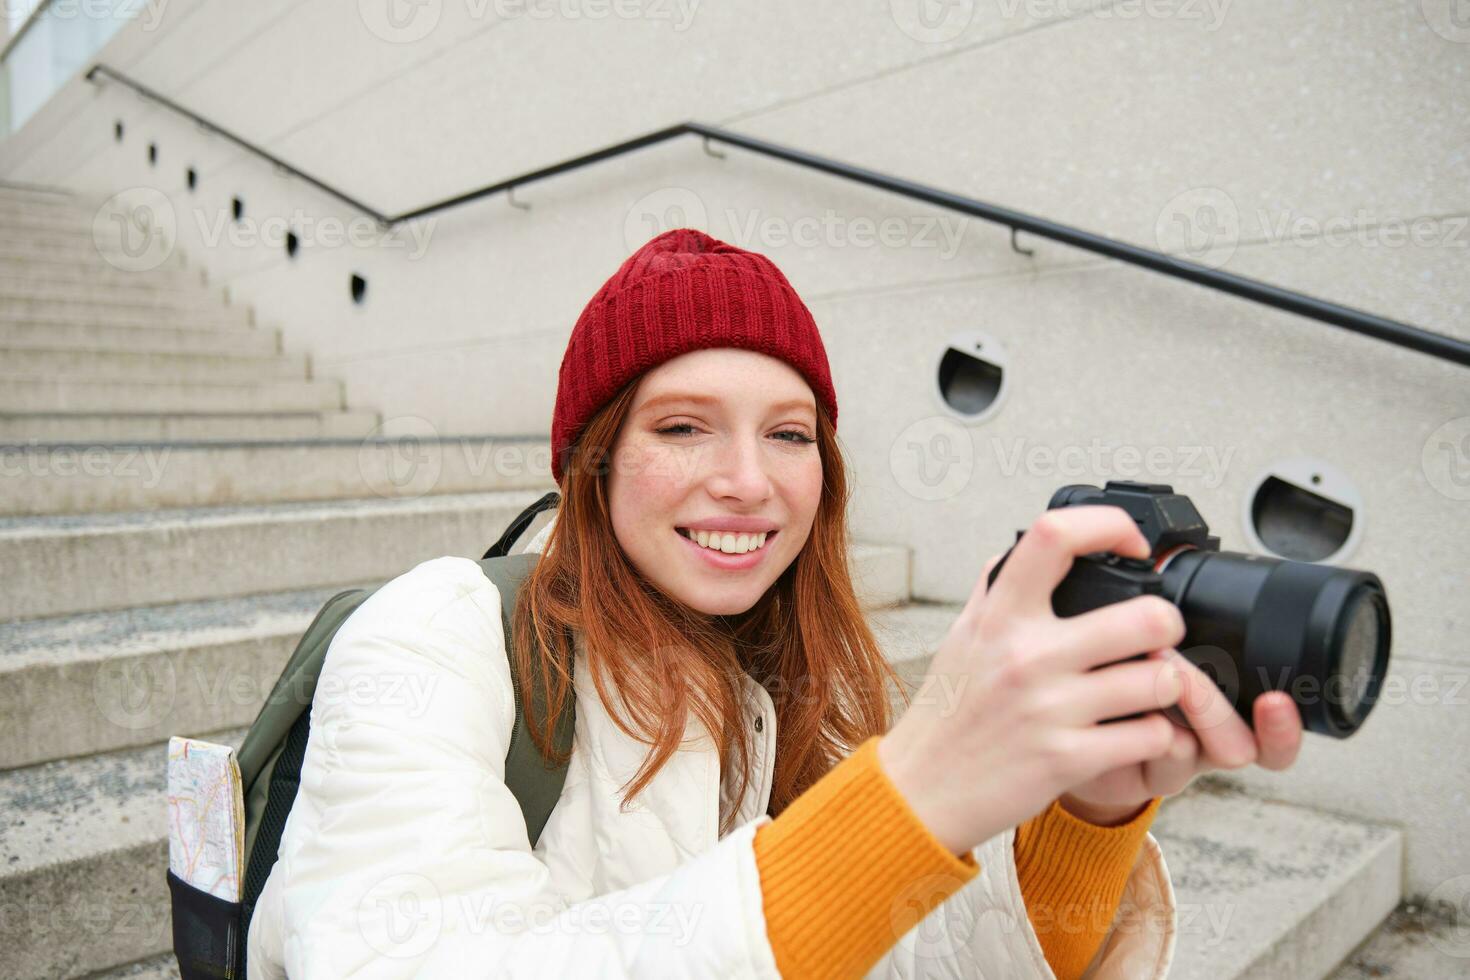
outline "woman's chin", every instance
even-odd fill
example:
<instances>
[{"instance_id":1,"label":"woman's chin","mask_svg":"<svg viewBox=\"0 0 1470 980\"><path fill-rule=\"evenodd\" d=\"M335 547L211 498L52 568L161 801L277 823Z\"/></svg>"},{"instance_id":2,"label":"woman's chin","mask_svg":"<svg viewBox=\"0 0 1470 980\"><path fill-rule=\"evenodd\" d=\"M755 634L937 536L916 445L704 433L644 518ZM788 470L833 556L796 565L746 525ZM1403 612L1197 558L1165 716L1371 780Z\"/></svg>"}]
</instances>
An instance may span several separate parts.
<instances>
[{"instance_id":1,"label":"woman's chin","mask_svg":"<svg viewBox=\"0 0 1470 980\"><path fill-rule=\"evenodd\" d=\"M725 588L717 593L704 592L696 596L688 595L679 595L680 600L699 613L708 616L731 616L746 612L754 606L762 593L758 592L754 595L748 595L748 589Z\"/></svg>"}]
</instances>

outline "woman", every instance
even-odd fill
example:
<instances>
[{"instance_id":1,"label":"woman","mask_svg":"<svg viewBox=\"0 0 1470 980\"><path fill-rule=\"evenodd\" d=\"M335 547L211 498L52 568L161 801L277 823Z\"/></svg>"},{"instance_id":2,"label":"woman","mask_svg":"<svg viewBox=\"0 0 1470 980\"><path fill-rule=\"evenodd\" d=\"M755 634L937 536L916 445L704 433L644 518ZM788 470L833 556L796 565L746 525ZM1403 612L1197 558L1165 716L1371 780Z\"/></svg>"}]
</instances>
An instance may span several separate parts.
<instances>
[{"instance_id":1,"label":"woman","mask_svg":"<svg viewBox=\"0 0 1470 980\"><path fill-rule=\"evenodd\" d=\"M860 611L846 567L848 485L835 437L837 406L823 346L810 313L769 259L679 228L646 243L605 283L578 319L561 366L552 431L552 467L563 501L528 549L542 554L512 613L515 658L507 657L498 592L469 559L427 560L378 590L339 630L322 669L298 795L248 934L249 978L585 976L1164 977L1174 946L1174 904L1166 867L1148 828L1160 801L1209 768L1291 764L1302 729L1286 695L1265 695L1255 705L1259 743L1208 679L1171 649L1184 633L1176 608L1145 597L1061 621L1047 599L1074 556L1100 550L1147 554L1140 532L1119 508L1086 507L1047 512L1029 529L988 595L985 573L942 643L921 692L892 727L885 685L893 676ZM577 723L564 790L534 847L503 770L514 713L511 672L547 680L548 712L525 711L538 747L554 757L549 729L564 698L574 698ZM1177 727L1157 710L1178 702L1194 727ZM1124 898L1144 916L1126 929L1114 918ZM1148 660L1112 664L1142 649Z\"/></svg>"}]
</instances>

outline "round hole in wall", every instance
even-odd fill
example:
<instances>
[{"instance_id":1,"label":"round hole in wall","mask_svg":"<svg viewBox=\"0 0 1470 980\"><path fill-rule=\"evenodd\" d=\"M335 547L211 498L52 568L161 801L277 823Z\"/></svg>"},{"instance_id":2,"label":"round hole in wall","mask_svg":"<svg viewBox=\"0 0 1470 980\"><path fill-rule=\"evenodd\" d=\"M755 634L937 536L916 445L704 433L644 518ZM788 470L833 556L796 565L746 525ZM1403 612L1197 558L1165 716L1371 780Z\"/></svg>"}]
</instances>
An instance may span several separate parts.
<instances>
[{"instance_id":1,"label":"round hole in wall","mask_svg":"<svg viewBox=\"0 0 1470 980\"><path fill-rule=\"evenodd\" d=\"M288 231L285 240L285 247L288 257L293 258L296 256L299 246L299 239L294 231Z\"/></svg>"},{"instance_id":2,"label":"round hole in wall","mask_svg":"<svg viewBox=\"0 0 1470 980\"><path fill-rule=\"evenodd\" d=\"M114 126L114 135L115 141L120 142L123 140L124 132L124 123L120 120L116 120Z\"/></svg>"},{"instance_id":3,"label":"round hole in wall","mask_svg":"<svg viewBox=\"0 0 1470 980\"><path fill-rule=\"evenodd\" d=\"M936 391L942 405L950 412L969 422L978 422L994 414L1001 406L1006 391L1008 358L1003 345L987 334L971 331L952 335L939 356L936 371Z\"/></svg>"},{"instance_id":4,"label":"round hole in wall","mask_svg":"<svg viewBox=\"0 0 1470 980\"><path fill-rule=\"evenodd\" d=\"M242 217L244 208L242 199L237 196L232 198L232 213L234 220L239 221Z\"/></svg>"},{"instance_id":5,"label":"round hole in wall","mask_svg":"<svg viewBox=\"0 0 1470 980\"><path fill-rule=\"evenodd\" d=\"M195 189L197 185L197 174L194 168L191 167L186 170L186 180L187 186L191 191Z\"/></svg>"},{"instance_id":6,"label":"round hole in wall","mask_svg":"<svg viewBox=\"0 0 1470 980\"><path fill-rule=\"evenodd\" d=\"M1254 480L1244 502L1243 521L1248 539L1257 550L1291 560L1332 564L1346 557L1355 547L1362 534L1363 510L1361 494L1343 472L1321 459L1299 458L1272 464Z\"/></svg>"},{"instance_id":7,"label":"round hole in wall","mask_svg":"<svg viewBox=\"0 0 1470 980\"><path fill-rule=\"evenodd\" d=\"M350 290L353 303L360 304L364 301L366 286L366 282L364 278L356 274L352 274L350 281Z\"/></svg>"},{"instance_id":8,"label":"round hole in wall","mask_svg":"<svg viewBox=\"0 0 1470 980\"><path fill-rule=\"evenodd\" d=\"M150 165L156 165L158 154L156 143L149 143L148 148L148 157Z\"/></svg>"}]
</instances>

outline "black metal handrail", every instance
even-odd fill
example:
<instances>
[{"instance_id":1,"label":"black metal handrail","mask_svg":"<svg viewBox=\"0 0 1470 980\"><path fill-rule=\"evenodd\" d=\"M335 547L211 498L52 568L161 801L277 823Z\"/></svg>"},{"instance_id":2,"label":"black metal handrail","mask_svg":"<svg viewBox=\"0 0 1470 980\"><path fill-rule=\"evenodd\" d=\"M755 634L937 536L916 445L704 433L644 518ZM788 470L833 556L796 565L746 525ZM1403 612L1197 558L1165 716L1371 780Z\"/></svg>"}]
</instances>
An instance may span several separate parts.
<instances>
[{"instance_id":1,"label":"black metal handrail","mask_svg":"<svg viewBox=\"0 0 1470 980\"><path fill-rule=\"evenodd\" d=\"M103 75L193 121L367 215L386 227L463 205L504 191L512 199L516 188L685 135L696 135L708 142L715 141L1004 225L1015 232L1024 232L1374 338L1464 366L1470 366L1470 342L1256 280L1223 271L1000 206L696 122L681 123L396 215L386 215L105 65L96 64L84 76L91 83Z\"/></svg>"}]
</instances>

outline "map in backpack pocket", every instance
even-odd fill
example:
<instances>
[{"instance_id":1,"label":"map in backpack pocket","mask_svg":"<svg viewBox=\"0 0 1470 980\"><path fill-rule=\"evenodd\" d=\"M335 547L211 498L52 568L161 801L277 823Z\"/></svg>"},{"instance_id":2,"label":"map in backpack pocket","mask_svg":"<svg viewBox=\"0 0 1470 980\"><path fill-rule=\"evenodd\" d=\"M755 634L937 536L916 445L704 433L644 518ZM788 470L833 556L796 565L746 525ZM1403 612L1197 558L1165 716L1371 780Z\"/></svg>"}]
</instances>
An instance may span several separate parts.
<instances>
[{"instance_id":1,"label":"map in backpack pocket","mask_svg":"<svg viewBox=\"0 0 1470 980\"><path fill-rule=\"evenodd\" d=\"M168 747L167 780L169 868L179 879L204 892L231 902L240 902L243 877L244 817L242 780L234 751L230 746L182 736L172 736Z\"/></svg>"}]
</instances>

